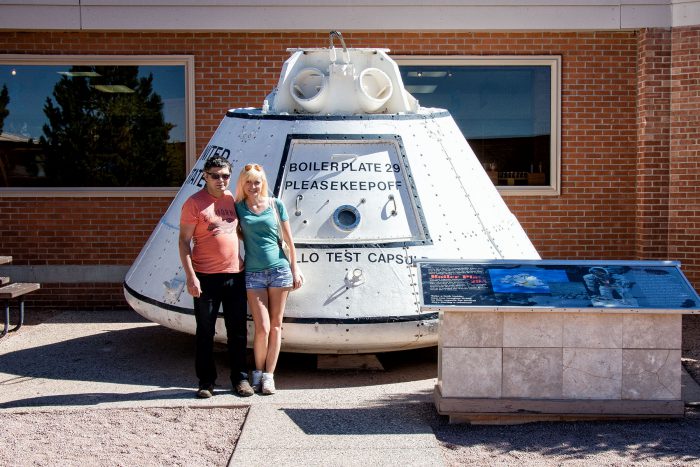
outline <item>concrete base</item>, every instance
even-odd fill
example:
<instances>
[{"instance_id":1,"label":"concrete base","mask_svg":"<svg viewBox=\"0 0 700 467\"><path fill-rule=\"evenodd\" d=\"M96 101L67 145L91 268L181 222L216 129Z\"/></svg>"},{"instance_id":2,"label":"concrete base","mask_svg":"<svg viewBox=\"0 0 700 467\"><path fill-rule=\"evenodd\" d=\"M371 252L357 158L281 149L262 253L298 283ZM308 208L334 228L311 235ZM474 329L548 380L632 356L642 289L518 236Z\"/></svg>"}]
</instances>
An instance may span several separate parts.
<instances>
[{"instance_id":1,"label":"concrete base","mask_svg":"<svg viewBox=\"0 0 700 467\"><path fill-rule=\"evenodd\" d=\"M472 423L520 423L527 421L651 418L683 417L684 412L681 379L681 349L682 317L680 313L633 313L628 310L611 309L598 311L582 310L537 312L466 310L444 310L440 315L438 374L435 402L439 413L450 416L451 421L466 421Z\"/></svg>"},{"instance_id":2,"label":"concrete base","mask_svg":"<svg viewBox=\"0 0 700 467\"><path fill-rule=\"evenodd\" d=\"M655 400L568 400L534 399L476 398L443 397L439 385L435 385L434 402L439 414L449 416L450 423L491 424L519 424L532 422L551 421L616 420L643 419L659 419L682 418L684 414L684 400L663 401Z\"/></svg>"}]
</instances>

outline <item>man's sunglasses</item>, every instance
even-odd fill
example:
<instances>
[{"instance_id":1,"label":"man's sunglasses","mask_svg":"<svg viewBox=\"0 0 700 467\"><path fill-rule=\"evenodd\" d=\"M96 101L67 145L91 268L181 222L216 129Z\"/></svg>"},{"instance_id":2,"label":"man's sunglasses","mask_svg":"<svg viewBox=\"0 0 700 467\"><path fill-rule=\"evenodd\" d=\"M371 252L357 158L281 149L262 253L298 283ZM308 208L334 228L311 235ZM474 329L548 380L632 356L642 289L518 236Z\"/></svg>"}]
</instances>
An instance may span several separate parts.
<instances>
[{"instance_id":1,"label":"man's sunglasses","mask_svg":"<svg viewBox=\"0 0 700 467\"><path fill-rule=\"evenodd\" d=\"M206 172L208 176L212 178L214 180L219 180L220 178L224 180L228 180L229 179L231 175L229 174L221 174Z\"/></svg>"}]
</instances>

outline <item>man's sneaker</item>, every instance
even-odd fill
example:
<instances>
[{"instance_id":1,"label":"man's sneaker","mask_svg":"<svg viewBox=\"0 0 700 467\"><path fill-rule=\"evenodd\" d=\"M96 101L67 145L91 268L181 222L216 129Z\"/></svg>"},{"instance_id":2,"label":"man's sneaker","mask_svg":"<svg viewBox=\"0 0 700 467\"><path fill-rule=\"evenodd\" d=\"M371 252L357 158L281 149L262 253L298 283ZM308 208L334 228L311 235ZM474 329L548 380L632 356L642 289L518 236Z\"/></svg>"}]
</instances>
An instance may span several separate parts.
<instances>
[{"instance_id":1,"label":"man's sneaker","mask_svg":"<svg viewBox=\"0 0 700 467\"><path fill-rule=\"evenodd\" d=\"M243 379L237 383L234 389L235 393L242 397L248 397L253 395L254 391L247 379Z\"/></svg>"},{"instance_id":2,"label":"man's sneaker","mask_svg":"<svg viewBox=\"0 0 700 467\"><path fill-rule=\"evenodd\" d=\"M270 395L275 393L275 385L273 375L272 373L262 373L262 394L266 395Z\"/></svg>"},{"instance_id":3,"label":"man's sneaker","mask_svg":"<svg viewBox=\"0 0 700 467\"><path fill-rule=\"evenodd\" d=\"M207 398L211 398L213 395L213 388L214 387L211 386L207 387L200 387L197 392L196 395L197 398L201 398L202 399Z\"/></svg>"},{"instance_id":4,"label":"man's sneaker","mask_svg":"<svg viewBox=\"0 0 700 467\"><path fill-rule=\"evenodd\" d=\"M262 378L263 372L259 370L254 370L252 373L252 388L253 388L255 392L261 392L262 384Z\"/></svg>"}]
</instances>

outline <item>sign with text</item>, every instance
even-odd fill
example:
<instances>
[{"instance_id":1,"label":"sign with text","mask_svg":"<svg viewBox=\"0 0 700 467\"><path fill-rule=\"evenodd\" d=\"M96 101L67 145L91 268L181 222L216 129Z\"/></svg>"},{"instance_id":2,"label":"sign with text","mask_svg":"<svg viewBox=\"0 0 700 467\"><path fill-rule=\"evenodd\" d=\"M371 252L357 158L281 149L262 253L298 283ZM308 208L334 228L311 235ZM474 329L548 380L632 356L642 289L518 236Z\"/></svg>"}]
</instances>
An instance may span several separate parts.
<instances>
[{"instance_id":1,"label":"sign with text","mask_svg":"<svg viewBox=\"0 0 700 467\"><path fill-rule=\"evenodd\" d=\"M700 309L700 299L681 271L678 263L658 261L620 261L612 262L527 260L519 261L496 260L480 263L439 260L418 260L422 302L425 307L522 307L573 308L599 307L608 308Z\"/></svg>"},{"instance_id":2,"label":"sign with text","mask_svg":"<svg viewBox=\"0 0 700 467\"><path fill-rule=\"evenodd\" d=\"M284 170L279 185L279 196L288 207L294 207L290 222L296 242L302 244L381 244L393 242L426 242L427 234L417 203L418 198L410 180L410 172L399 137L392 135L289 135Z\"/></svg>"}]
</instances>

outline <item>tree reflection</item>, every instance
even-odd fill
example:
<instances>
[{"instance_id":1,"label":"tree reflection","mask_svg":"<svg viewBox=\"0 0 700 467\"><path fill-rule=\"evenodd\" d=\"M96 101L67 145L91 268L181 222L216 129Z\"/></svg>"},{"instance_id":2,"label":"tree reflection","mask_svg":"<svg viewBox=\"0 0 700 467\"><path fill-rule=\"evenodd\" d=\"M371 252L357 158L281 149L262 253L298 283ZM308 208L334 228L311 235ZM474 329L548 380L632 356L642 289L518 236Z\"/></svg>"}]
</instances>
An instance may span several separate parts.
<instances>
[{"instance_id":1,"label":"tree reflection","mask_svg":"<svg viewBox=\"0 0 700 467\"><path fill-rule=\"evenodd\" d=\"M0 136L3 133L4 121L9 114L8 104L10 100L7 86L3 84L2 90L0 90ZM7 183L8 177L4 152L0 145L0 180L6 187Z\"/></svg>"},{"instance_id":2,"label":"tree reflection","mask_svg":"<svg viewBox=\"0 0 700 467\"><path fill-rule=\"evenodd\" d=\"M138 66L74 66L54 85L53 100L47 97L43 110L49 122L42 127L44 135L39 139L44 153L38 160L37 172L44 172L47 180L53 186L133 187L146 186L179 186L184 170L184 155L177 147L168 148L169 131L175 126L164 120L162 98L153 91L153 75L138 78Z\"/></svg>"}]
</instances>

